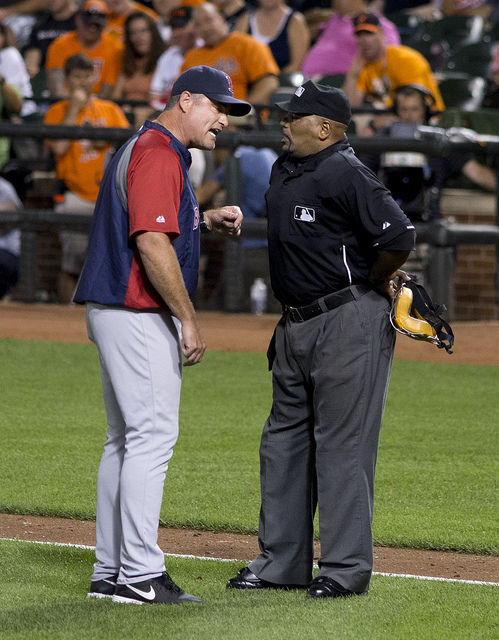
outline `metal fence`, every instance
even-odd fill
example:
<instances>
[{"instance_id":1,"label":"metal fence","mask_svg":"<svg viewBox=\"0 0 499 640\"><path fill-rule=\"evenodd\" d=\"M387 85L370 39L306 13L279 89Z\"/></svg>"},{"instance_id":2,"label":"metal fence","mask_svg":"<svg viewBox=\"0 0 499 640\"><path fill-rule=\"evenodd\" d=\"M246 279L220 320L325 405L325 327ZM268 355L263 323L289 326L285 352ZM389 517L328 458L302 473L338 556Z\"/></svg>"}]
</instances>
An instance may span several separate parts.
<instances>
[{"instance_id":1,"label":"metal fence","mask_svg":"<svg viewBox=\"0 0 499 640\"><path fill-rule=\"evenodd\" d=\"M496 225L457 224L443 220L416 225L418 241L431 244L433 257L429 275L431 290L437 300L452 308L452 277L455 248L460 245L499 245L498 193L496 196ZM380 153L388 151L412 151L430 155L443 155L456 152L478 152L499 156L499 136L479 136L468 130L458 129L447 130L430 127L419 127L416 136L409 138L363 138L349 135L349 139L356 152ZM34 301L36 297L37 265L37 234L41 231L64 229L78 231L88 231L92 216L74 213L59 214L45 208L19 211L0 211L0 227L14 226L22 230L20 269L20 290L24 301ZM133 129L81 127L27 123L19 124L0 122L0 137L44 139L81 139L106 140L118 145L123 142L133 133ZM242 287L241 260L241 238L226 241L223 280L223 308L227 311L237 311ZM258 131L222 132L217 139L217 146L233 150L242 145L280 149L280 135L276 130ZM227 201L237 205L240 201L239 159L232 153L228 157L227 174ZM243 236L266 238L266 221L251 219L244 222ZM499 301L499 269L496 268L496 301Z\"/></svg>"}]
</instances>

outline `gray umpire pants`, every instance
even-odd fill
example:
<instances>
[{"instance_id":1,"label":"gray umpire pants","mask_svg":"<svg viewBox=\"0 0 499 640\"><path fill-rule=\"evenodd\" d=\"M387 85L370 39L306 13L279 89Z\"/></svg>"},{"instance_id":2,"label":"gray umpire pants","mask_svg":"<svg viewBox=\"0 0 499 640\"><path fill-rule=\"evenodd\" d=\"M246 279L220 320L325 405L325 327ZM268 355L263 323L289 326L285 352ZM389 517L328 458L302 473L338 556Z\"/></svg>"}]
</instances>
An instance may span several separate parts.
<instances>
[{"instance_id":1,"label":"gray umpire pants","mask_svg":"<svg viewBox=\"0 0 499 640\"><path fill-rule=\"evenodd\" d=\"M275 335L276 354L272 365L273 383L273 405L263 430L260 451L261 477L261 506L259 532L260 555L248 566L261 579L276 583L304 585L311 582L314 544L313 519L318 505L321 549L318 574L331 577L346 589L359 593L368 591L373 562L372 522L375 466L382 418L392 361L395 335L389 320L389 301L372 291L355 300L305 322L293 322L287 317L278 324Z\"/></svg>"}]
</instances>

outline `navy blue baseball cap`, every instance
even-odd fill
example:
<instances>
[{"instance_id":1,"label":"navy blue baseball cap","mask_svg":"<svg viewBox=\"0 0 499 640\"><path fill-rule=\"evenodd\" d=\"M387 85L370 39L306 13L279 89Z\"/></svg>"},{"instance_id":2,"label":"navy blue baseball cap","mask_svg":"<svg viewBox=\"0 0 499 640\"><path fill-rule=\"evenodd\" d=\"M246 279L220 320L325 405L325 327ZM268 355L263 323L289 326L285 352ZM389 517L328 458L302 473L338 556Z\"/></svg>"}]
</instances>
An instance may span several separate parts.
<instances>
[{"instance_id":1,"label":"navy blue baseball cap","mask_svg":"<svg viewBox=\"0 0 499 640\"><path fill-rule=\"evenodd\" d=\"M321 85L309 80L299 87L296 90L289 100L285 102L279 102L275 105L283 110L288 112L322 116L334 121L348 126L351 119L351 108L347 97L343 91L337 88L327 85Z\"/></svg>"},{"instance_id":2,"label":"navy blue baseball cap","mask_svg":"<svg viewBox=\"0 0 499 640\"><path fill-rule=\"evenodd\" d=\"M248 103L234 98L232 82L230 76L224 72L205 65L200 65L191 68L182 73L173 84L171 96L179 95L184 91L188 91L194 94L202 94L214 101L229 105L229 114L235 116L243 116L249 113L252 106Z\"/></svg>"}]
</instances>

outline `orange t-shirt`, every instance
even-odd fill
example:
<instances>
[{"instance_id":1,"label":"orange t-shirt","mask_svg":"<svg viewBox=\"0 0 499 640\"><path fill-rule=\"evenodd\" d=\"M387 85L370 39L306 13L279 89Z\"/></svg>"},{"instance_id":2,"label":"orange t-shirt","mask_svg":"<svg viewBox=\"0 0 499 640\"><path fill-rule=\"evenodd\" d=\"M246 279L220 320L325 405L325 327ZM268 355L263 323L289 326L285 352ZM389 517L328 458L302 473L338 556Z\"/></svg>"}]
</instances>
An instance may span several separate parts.
<instances>
[{"instance_id":1,"label":"orange t-shirt","mask_svg":"<svg viewBox=\"0 0 499 640\"><path fill-rule=\"evenodd\" d=\"M63 69L65 61L72 55L76 53L85 53L93 61L96 80L92 89L92 93L98 94L101 89L103 84L114 85L121 71L123 52L123 48L112 40L109 36L103 35L100 41L95 47L88 49L83 46L79 41L77 37L76 31L71 31L55 39L48 48L45 67L47 72L54 69Z\"/></svg>"},{"instance_id":2,"label":"orange t-shirt","mask_svg":"<svg viewBox=\"0 0 499 640\"><path fill-rule=\"evenodd\" d=\"M386 49L386 56L373 63L366 63L357 80L357 88L375 100L383 102L387 106L391 106L394 89L407 84L417 84L422 85L430 91L435 99L435 109L444 110L445 106L436 81L432 73L429 63L418 51L402 45L389 45Z\"/></svg>"},{"instance_id":3,"label":"orange t-shirt","mask_svg":"<svg viewBox=\"0 0 499 640\"><path fill-rule=\"evenodd\" d=\"M248 89L254 82L267 75L279 75L279 68L268 46L259 42L250 35L232 31L222 43L214 47L204 46L187 51L181 70L182 72L194 66L201 65L207 65L223 71L229 75L232 80L234 95L237 99L247 100Z\"/></svg>"},{"instance_id":4,"label":"orange t-shirt","mask_svg":"<svg viewBox=\"0 0 499 640\"><path fill-rule=\"evenodd\" d=\"M96 201L103 174L104 162L111 145L97 149L93 147L92 141L81 139L72 141L67 151L62 156L56 156L56 176L65 182L67 187L83 199L94 202ZM129 128L130 124L123 112L115 103L92 97L88 105L81 109L78 115L77 124L81 126L89 125L101 127L118 127ZM69 104L69 100L62 100L51 105L44 116L44 124L61 124L66 114Z\"/></svg>"},{"instance_id":5,"label":"orange t-shirt","mask_svg":"<svg viewBox=\"0 0 499 640\"><path fill-rule=\"evenodd\" d=\"M137 12L141 12L150 16L156 22L159 17L155 11L144 5L138 2L134 2L132 10L126 15L119 14L111 12L108 16L106 27L104 29L104 34L108 35L118 42L124 45L124 27L126 18L132 13Z\"/></svg>"}]
</instances>

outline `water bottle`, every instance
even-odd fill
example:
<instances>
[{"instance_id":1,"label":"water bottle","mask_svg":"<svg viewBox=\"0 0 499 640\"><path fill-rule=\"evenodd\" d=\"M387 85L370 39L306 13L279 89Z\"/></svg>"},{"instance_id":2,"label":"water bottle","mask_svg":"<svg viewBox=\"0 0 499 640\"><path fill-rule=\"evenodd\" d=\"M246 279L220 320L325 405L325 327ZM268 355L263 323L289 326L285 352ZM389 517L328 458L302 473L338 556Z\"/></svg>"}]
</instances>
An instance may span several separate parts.
<instances>
[{"instance_id":1,"label":"water bottle","mask_svg":"<svg viewBox=\"0 0 499 640\"><path fill-rule=\"evenodd\" d=\"M259 277L255 279L251 287L250 294L251 292L251 312L257 315L261 315L265 312L266 308L267 300L267 287L263 279Z\"/></svg>"}]
</instances>

